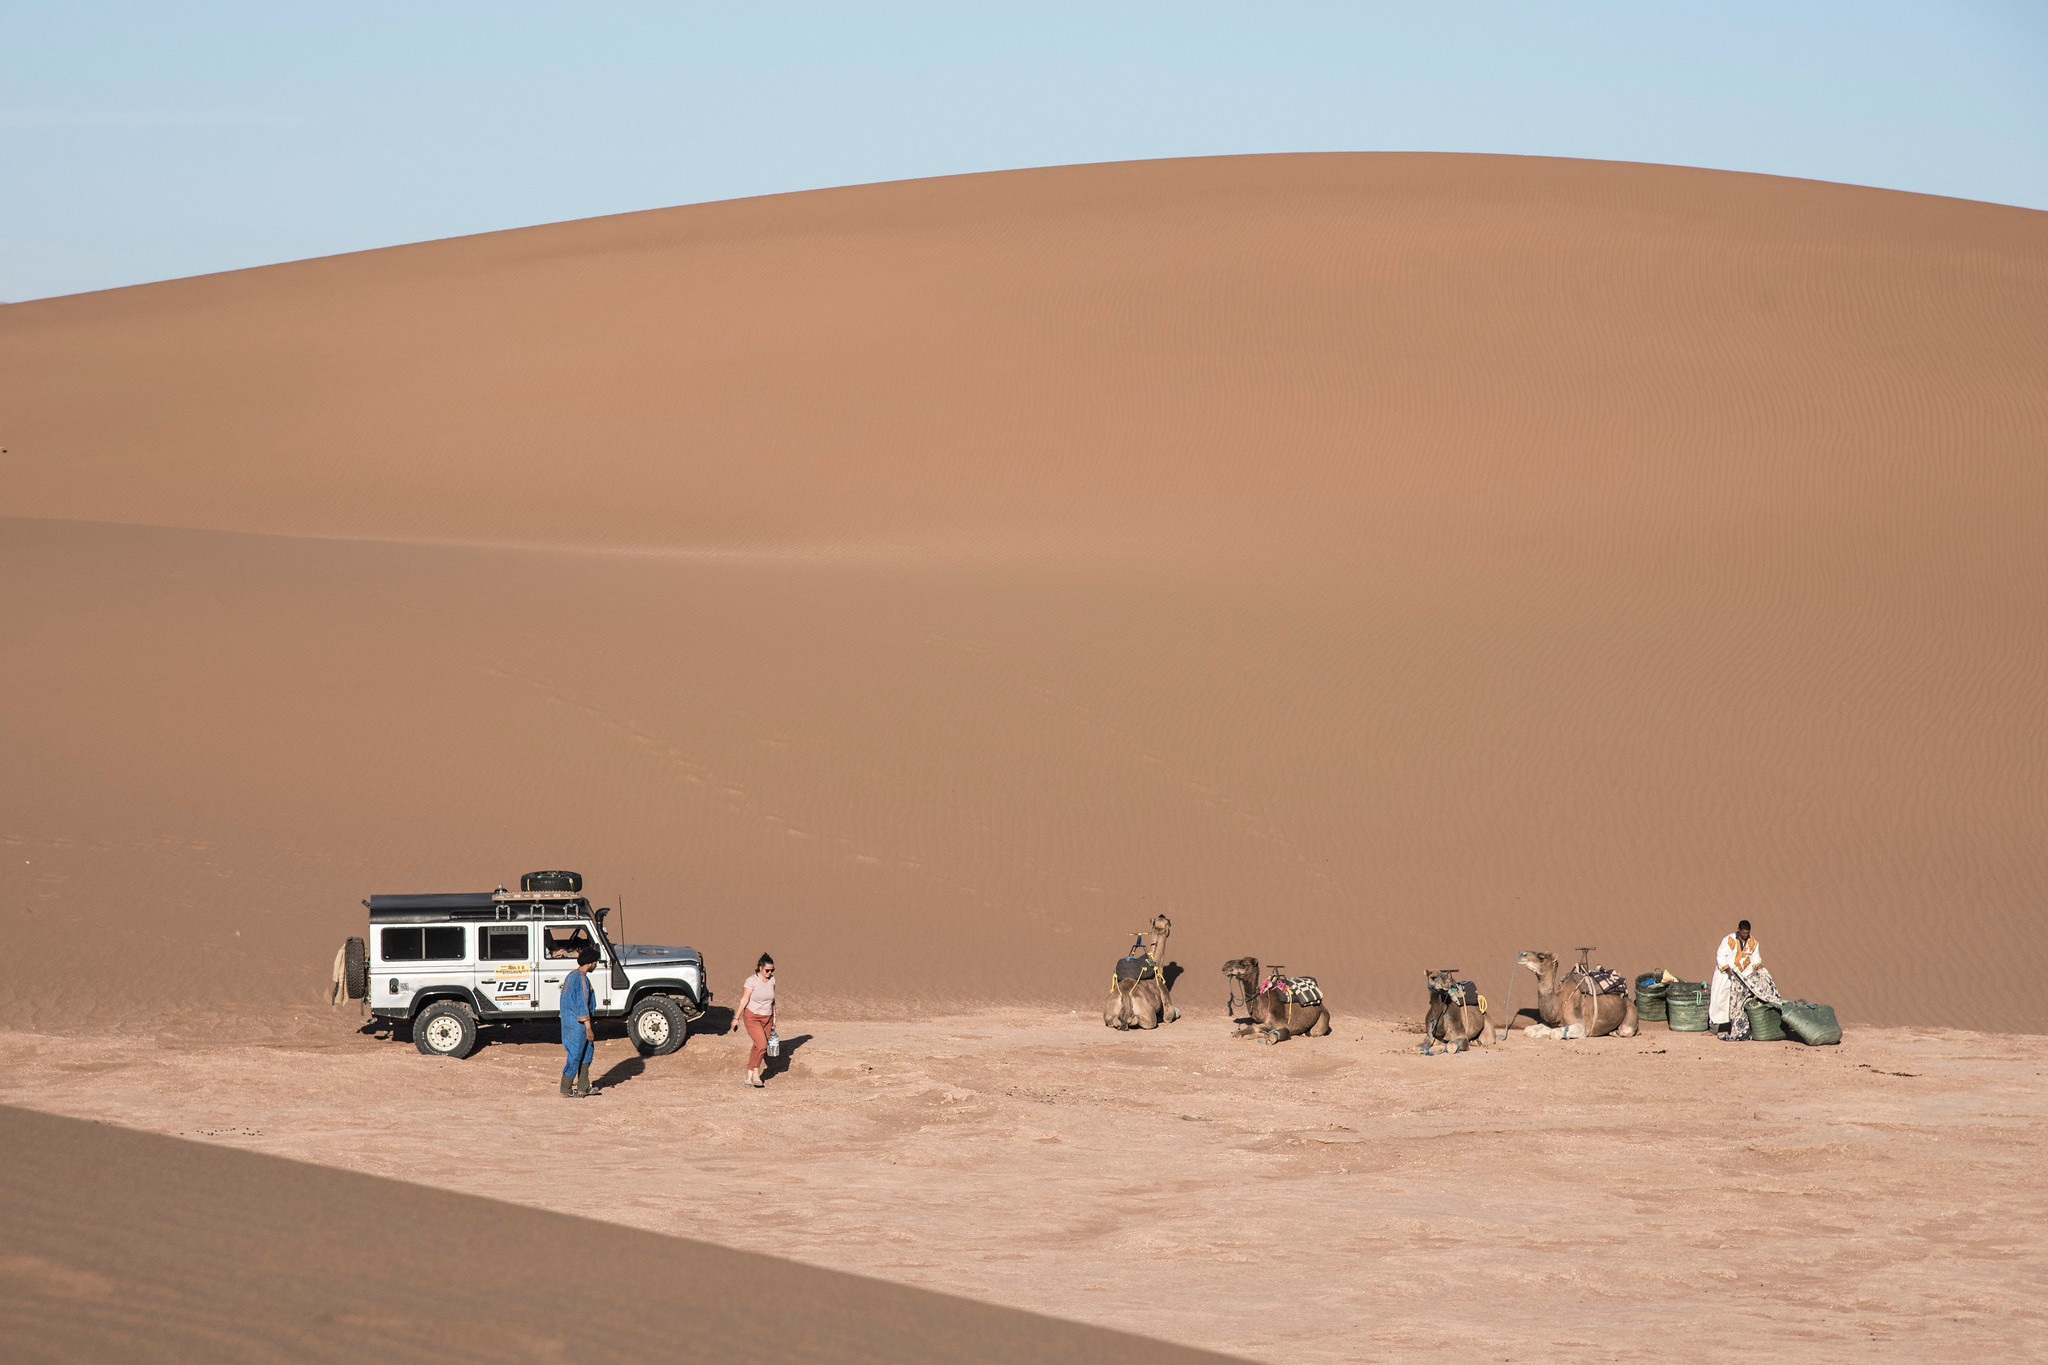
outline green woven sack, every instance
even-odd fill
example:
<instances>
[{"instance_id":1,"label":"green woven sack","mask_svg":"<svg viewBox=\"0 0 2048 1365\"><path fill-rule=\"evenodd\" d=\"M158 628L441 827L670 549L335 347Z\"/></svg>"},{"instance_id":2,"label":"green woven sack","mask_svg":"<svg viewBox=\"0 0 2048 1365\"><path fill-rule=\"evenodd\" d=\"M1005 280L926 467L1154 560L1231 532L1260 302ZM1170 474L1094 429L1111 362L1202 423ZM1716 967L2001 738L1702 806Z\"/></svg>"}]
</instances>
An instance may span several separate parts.
<instances>
[{"instance_id":1,"label":"green woven sack","mask_svg":"<svg viewBox=\"0 0 2048 1365\"><path fill-rule=\"evenodd\" d=\"M1750 1026L1752 1039L1760 1041L1784 1041L1787 1036L1783 1024L1780 1009L1759 1001L1752 1001L1744 1007Z\"/></svg>"},{"instance_id":2,"label":"green woven sack","mask_svg":"<svg viewBox=\"0 0 2048 1365\"><path fill-rule=\"evenodd\" d=\"M1780 1011L1785 1032L1791 1037L1809 1046L1835 1045L1841 1043L1842 1033L1833 1007L1799 1000L1784 1002Z\"/></svg>"},{"instance_id":3,"label":"green woven sack","mask_svg":"<svg viewBox=\"0 0 2048 1365\"><path fill-rule=\"evenodd\" d=\"M1708 1002L1703 998L1688 997L1683 999L1673 997L1667 1001L1668 1025L1671 1031L1692 1032L1706 1032L1710 1027Z\"/></svg>"},{"instance_id":4,"label":"green woven sack","mask_svg":"<svg viewBox=\"0 0 2048 1365\"><path fill-rule=\"evenodd\" d=\"M1667 1020L1666 1003L1666 989L1660 973L1651 972L1637 978L1635 994L1639 1022L1658 1022Z\"/></svg>"}]
</instances>

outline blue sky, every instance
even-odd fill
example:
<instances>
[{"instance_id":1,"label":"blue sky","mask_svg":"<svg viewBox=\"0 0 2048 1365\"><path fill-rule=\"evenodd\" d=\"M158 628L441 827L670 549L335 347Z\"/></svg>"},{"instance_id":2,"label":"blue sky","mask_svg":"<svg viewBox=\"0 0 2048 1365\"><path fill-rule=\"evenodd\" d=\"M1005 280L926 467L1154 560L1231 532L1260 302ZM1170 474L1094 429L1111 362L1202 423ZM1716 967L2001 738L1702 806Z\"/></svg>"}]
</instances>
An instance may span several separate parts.
<instances>
[{"instance_id":1,"label":"blue sky","mask_svg":"<svg viewBox=\"0 0 2048 1365\"><path fill-rule=\"evenodd\" d=\"M1745 4L1356 3L1352 4L535 4L37 3L0 0L0 299L15 300L595 214L839 184L1059 163L1227 153L1316 150L1453 150L1658 161L1838 180L2048 208L2048 0Z\"/></svg>"}]
</instances>

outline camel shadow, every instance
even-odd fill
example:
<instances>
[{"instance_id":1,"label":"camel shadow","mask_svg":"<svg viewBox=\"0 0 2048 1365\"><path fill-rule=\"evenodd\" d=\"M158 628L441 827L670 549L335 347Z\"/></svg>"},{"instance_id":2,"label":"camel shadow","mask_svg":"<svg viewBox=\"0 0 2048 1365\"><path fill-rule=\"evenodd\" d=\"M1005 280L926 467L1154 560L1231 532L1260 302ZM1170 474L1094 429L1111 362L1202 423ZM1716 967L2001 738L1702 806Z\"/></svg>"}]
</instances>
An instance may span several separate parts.
<instances>
[{"instance_id":1,"label":"camel shadow","mask_svg":"<svg viewBox=\"0 0 2048 1365\"><path fill-rule=\"evenodd\" d=\"M1176 962L1170 962L1163 965L1160 969L1161 978L1165 988L1169 992L1173 991L1185 970Z\"/></svg>"},{"instance_id":2,"label":"camel shadow","mask_svg":"<svg viewBox=\"0 0 2048 1365\"><path fill-rule=\"evenodd\" d=\"M814 1035L804 1034L780 1039L780 1056L766 1059L763 1071L764 1078L782 1074L789 1069L791 1058L798 1048L810 1042Z\"/></svg>"}]
</instances>

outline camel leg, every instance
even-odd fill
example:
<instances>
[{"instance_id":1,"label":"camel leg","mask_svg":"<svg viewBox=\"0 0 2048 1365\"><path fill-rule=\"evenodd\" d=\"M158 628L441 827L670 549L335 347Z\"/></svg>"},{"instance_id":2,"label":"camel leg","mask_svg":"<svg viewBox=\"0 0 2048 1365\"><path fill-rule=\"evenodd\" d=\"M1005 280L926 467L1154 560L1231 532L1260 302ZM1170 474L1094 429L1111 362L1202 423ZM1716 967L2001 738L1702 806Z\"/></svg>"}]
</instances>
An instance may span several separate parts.
<instances>
[{"instance_id":1,"label":"camel leg","mask_svg":"<svg viewBox=\"0 0 2048 1365\"><path fill-rule=\"evenodd\" d=\"M1332 1030L1332 1021L1328 1008L1324 1007L1319 1010L1319 1018L1305 1032L1307 1036L1316 1037L1328 1036Z\"/></svg>"},{"instance_id":2,"label":"camel leg","mask_svg":"<svg viewBox=\"0 0 2048 1365\"><path fill-rule=\"evenodd\" d=\"M1624 1019L1616 1031L1617 1035L1623 1037L1633 1037L1639 1032L1639 1023L1637 1007L1634 1000L1631 996L1627 1001Z\"/></svg>"}]
</instances>

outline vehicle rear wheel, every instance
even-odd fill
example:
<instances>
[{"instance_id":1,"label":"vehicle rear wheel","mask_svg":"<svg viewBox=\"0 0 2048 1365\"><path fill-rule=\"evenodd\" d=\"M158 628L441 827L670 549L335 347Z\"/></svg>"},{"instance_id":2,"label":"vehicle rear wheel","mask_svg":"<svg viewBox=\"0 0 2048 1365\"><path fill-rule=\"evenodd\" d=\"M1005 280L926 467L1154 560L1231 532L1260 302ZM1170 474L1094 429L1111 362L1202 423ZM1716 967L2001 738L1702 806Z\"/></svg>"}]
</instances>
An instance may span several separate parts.
<instances>
[{"instance_id":1,"label":"vehicle rear wheel","mask_svg":"<svg viewBox=\"0 0 2048 1365\"><path fill-rule=\"evenodd\" d=\"M682 1047L687 1036L688 1025L681 1008L673 998L663 995L650 995L635 1006L628 1020L628 1032L637 1050L644 1056L662 1056L671 1054Z\"/></svg>"},{"instance_id":2,"label":"vehicle rear wheel","mask_svg":"<svg viewBox=\"0 0 2048 1365\"><path fill-rule=\"evenodd\" d=\"M474 1051L477 1041L476 1016L466 1003L444 1000L432 1003L418 1014L413 1023L413 1035L416 1046L423 1055L459 1059L465 1058Z\"/></svg>"}]
</instances>

